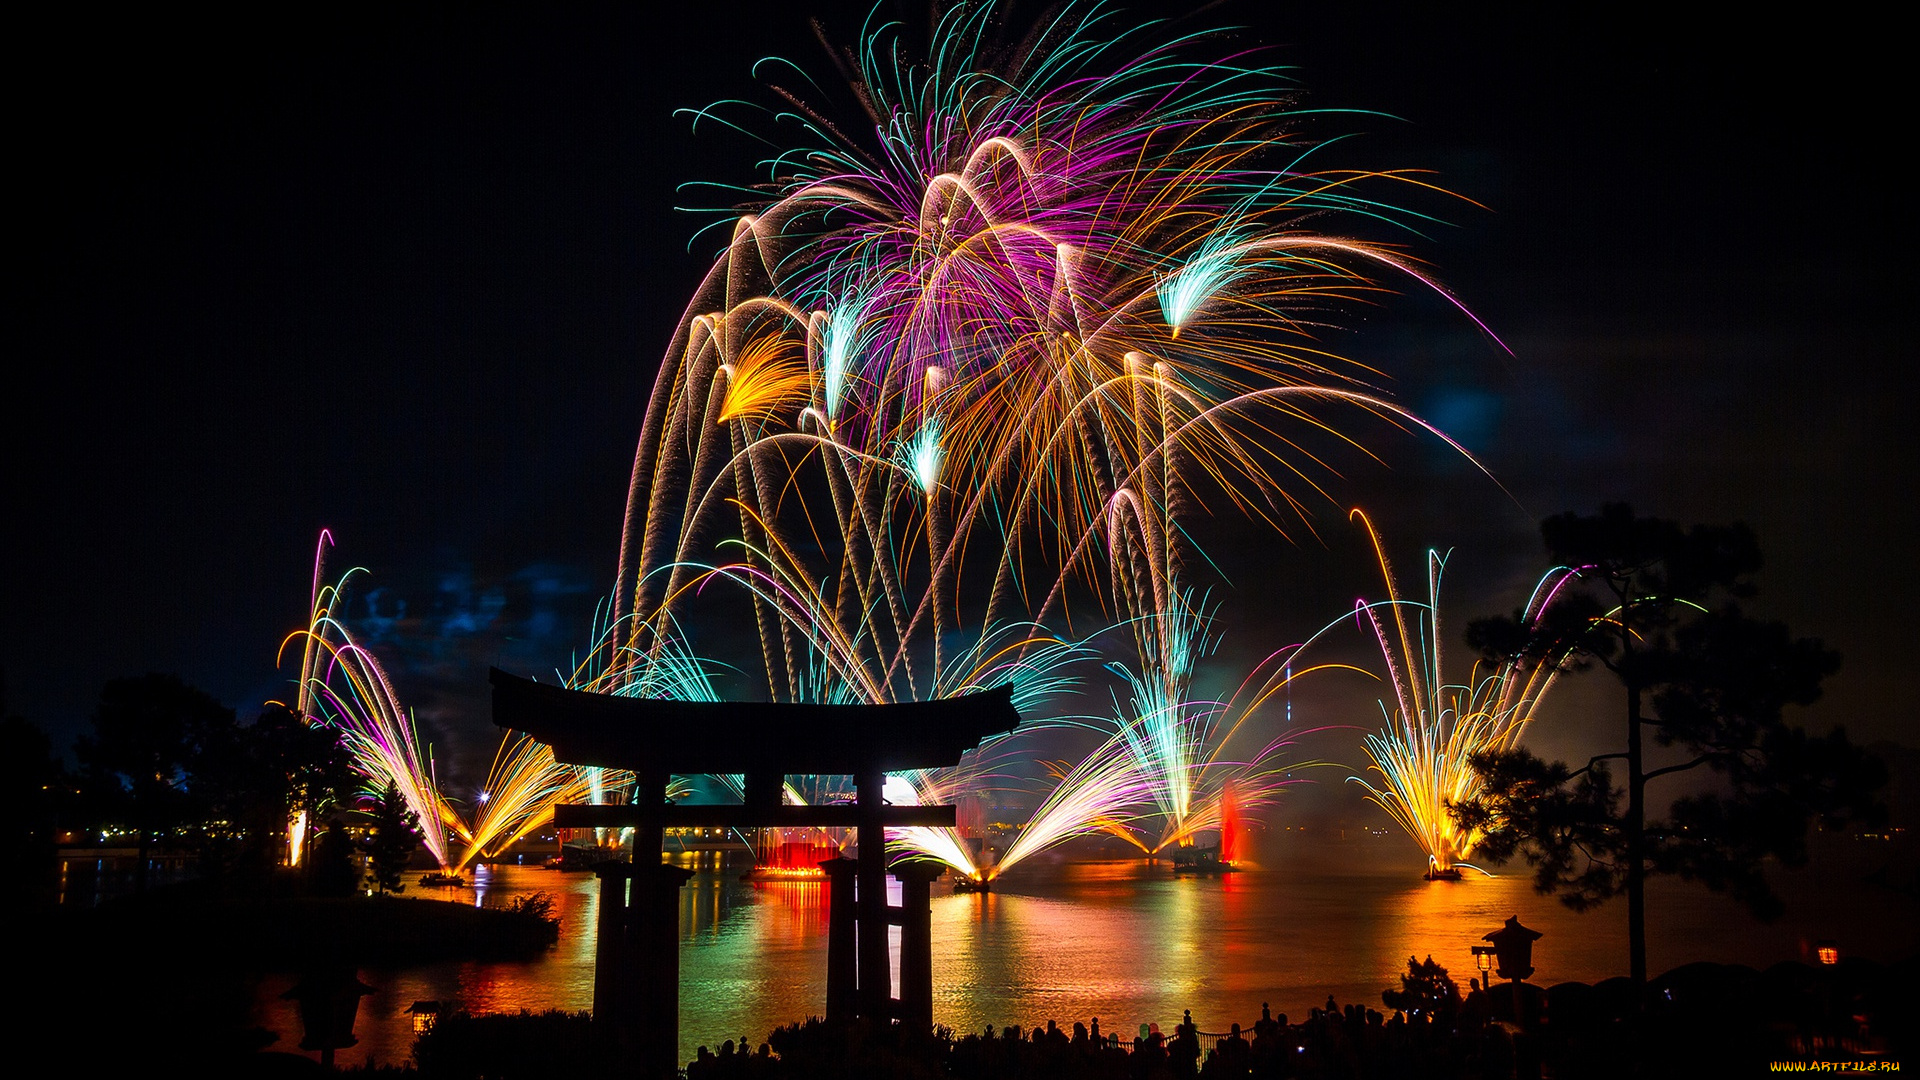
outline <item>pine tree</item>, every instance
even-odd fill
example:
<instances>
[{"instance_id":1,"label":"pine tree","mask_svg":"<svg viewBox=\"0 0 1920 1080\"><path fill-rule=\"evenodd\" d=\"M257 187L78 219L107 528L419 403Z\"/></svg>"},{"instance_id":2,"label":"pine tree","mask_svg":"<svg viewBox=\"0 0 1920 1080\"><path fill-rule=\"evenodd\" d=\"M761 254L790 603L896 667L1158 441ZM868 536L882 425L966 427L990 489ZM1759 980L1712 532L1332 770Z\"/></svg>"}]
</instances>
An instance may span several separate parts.
<instances>
[{"instance_id":1,"label":"pine tree","mask_svg":"<svg viewBox=\"0 0 1920 1080\"><path fill-rule=\"evenodd\" d=\"M1388 990L1381 993L1384 1004L1405 1014L1416 1023L1433 1022L1449 1023L1461 1008L1461 997L1446 968L1437 965L1430 954L1423 964L1409 956L1408 973L1400 976L1402 987L1399 991Z\"/></svg>"},{"instance_id":2,"label":"pine tree","mask_svg":"<svg viewBox=\"0 0 1920 1080\"><path fill-rule=\"evenodd\" d=\"M376 798L370 813L374 832L369 851L372 875L379 892L404 892L403 876L413 853L421 842L417 815L407 807L392 780Z\"/></svg>"},{"instance_id":3,"label":"pine tree","mask_svg":"<svg viewBox=\"0 0 1920 1080\"><path fill-rule=\"evenodd\" d=\"M1542 536L1553 560L1576 570L1574 586L1542 618L1529 622L1524 615L1477 621L1469 628L1469 644L1494 661L1529 659L1575 671L1595 664L1615 676L1624 691L1622 749L1593 756L1582 768L1543 760L1524 748L1489 751L1472 759L1484 785L1480 796L1451 808L1461 826L1482 831L1481 851L1498 860L1521 854L1533 868L1536 888L1580 911L1621 894L1627 901L1629 975L1636 986L1646 983L1646 879L1655 874L1677 874L1734 896L1762 919L1778 915L1781 904L1766 882L1767 866L1804 864L1807 832L1816 822L1875 821L1884 813L1873 794L1885 781L1884 767L1837 730L1819 737L1786 723L1785 708L1812 704L1840 659L1817 640L1794 637L1784 625L1753 618L1733 601L1754 594L1750 578L1763 565L1757 541L1745 525L1690 527L1637 515L1625 504L1611 504L1594 517L1565 513L1543 522ZM1674 798L1663 815L1649 784L1696 770L1715 777L1705 792ZM1674 761L1649 762L1647 736ZM1625 773L1616 784L1612 762Z\"/></svg>"}]
</instances>

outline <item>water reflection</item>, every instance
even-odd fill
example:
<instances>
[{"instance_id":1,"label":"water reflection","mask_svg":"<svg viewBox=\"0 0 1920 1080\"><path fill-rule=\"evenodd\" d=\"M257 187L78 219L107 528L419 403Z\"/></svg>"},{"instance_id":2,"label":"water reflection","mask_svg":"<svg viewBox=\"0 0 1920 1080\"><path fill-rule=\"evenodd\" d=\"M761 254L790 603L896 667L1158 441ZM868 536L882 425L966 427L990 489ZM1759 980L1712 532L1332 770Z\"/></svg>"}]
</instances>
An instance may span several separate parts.
<instances>
[{"instance_id":1,"label":"water reflection","mask_svg":"<svg viewBox=\"0 0 1920 1080\"><path fill-rule=\"evenodd\" d=\"M1190 1007L1203 1031L1252 1024L1263 1002L1297 1017L1328 997L1380 1007L1380 991L1397 985L1408 959L1431 955L1463 984L1474 971L1469 948L1511 915L1546 934L1536 952L1539 984L1606 978L1624 966L1624 924L1617 904L1583 916L1533 893L1524 875L1429 883L1403 868L1366 872L1330 866L1304 871L1257 871L1217 878L1175 878L1165 864L1121 861L1025 865L986 894L954 894L937 884L932 906L936 1022L961 1030L1100 1017L1107 1030L1129 1031L1146 1021L1168 1028ZM731 865L713 852L676 856L696 874L681 893L681 1061L699 1045L745 1036L756 1044L774 1027L824 1010L828 895L823 883L741 883L745 860ZM378 992L366 999L356 1031L363 1042L340 1061L404 1061L412 1046L407 1009L416 1000L439 999L477 1012L591 1008L597 882L592 876L509 866L477 871L472 889L432 891L455 902L496 905L539 890L554 893L563 928L558 947L534 962L450 963L360 976ZM1766 965L1795 956L1805 926L1761 926L1726 900L1677 883L1661 882L1650 892L1651 963L1656 971L1693 958ZM1872 952L1895 956L1915 945L1915 932L1897 895L1835 891L1827 880L1810 875L1782 881L1793 909L1876 938ZM282 1049L297 1043L300 1028L289 1003L276 1000L292 978L263 980L256 1001L257 1022L280 1033Z\"/></svg>"},{"instance_id":2,"label":"water reflection","mask_svg":"<svg viewBox=\"0 0 1920 1080\"><path fill-rule=\"evenodd\" d=\"M766 1020L774 1015L798 1020L824 1011L828 889L820 882L740 882L737 877L747 864L729 865L716 861L702 867L687 888L701 899L683 902L681 970L682 1061L692 1058L694 1046L747 1036L758 1042L779 1022Z\"/></svg>"},{"instance_id":3,"label":"water reflection","mask_svg":"<svg viewBox=\"0 0 1920 1080\"><path fill-rule=\"evenodd\" d=\"M61 858L57 863L55 903L62 906L95 908L107 900L133 895L136 891L139 861L130 851L83 858ZM148 859L147 887L155 889L192 880L197 876L197 868L193 859L177 855L156 855Z\"/></svg>"}]
</instances>

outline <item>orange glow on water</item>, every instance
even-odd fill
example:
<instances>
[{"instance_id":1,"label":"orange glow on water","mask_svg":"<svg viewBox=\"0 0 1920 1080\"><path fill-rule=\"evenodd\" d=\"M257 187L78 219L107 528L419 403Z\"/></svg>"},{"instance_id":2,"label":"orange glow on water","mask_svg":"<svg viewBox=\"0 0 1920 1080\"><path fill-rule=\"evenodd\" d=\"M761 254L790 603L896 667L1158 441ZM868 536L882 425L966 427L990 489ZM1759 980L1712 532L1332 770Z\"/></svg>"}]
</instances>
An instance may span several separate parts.
<instances>
[{"instance_id":1,"label":"orange glow on water","mask_svg":"<svg viewBox=\"0 0 1920 1080\"><path fill-rule=\"evenodd\" d=\"M1079 863L1038 859L999 879L990 894L956 894L939 884L932 902L935 1021L959 1031L1100 1017L1106 1030L1129 1031L1144 1021L1170 1028L1189 1007L1203 1031L1251 1024L1264 1001L1297 1019L1328 997L1380 1008L1380 991L1396 987L1409 958L1434 957L1462 988L1477 972L1470 949L1514 914L1545 935L1535 949L1536 985L1603 979L1625 967L1624 919L1611 907L1583 916L1535 894L1524 874L1431 883L1406 870L1401 851L1380 851L1381 859L1357 860L1353 843L1305 853L1266 834L1259 860L1271 868L1215 877L1174 877L1169 864L1132 860ZM681 1061L698 1046L744 1035L756 1044L772 1027L819 1014L824 1008L828 889L823 883L741 883L748 862L701 851L672 857L697 873L681 894ZM550 872L533 866L477 867L472 888L444 890L460 902L492 906L537 890L554 893L563 928L558 947L533 962L448 963L359 974L377 992L365 999L355 1030L361 1044L339 1058L342 1065L406 1061L412 1042L412 1002L442 1000L446 1012L591 1009L597 881L589 874ZM1729 901L1678 882L1658 881L1649 888L1652 969L1658 971L1693 959L1763 966L1804 955L1808 924L1859 926L1891 953L1920 944L1900 902L1865 894L1829 895L1812 870L1802 878L1781 875L1793 918L1774 925L1756 924ZM296 1045L301 1031L291 1003L278 1000L293 976L263 978L255 994L254 1022L279 1034L278 1049Z\"/></svg>"}]
</instances>

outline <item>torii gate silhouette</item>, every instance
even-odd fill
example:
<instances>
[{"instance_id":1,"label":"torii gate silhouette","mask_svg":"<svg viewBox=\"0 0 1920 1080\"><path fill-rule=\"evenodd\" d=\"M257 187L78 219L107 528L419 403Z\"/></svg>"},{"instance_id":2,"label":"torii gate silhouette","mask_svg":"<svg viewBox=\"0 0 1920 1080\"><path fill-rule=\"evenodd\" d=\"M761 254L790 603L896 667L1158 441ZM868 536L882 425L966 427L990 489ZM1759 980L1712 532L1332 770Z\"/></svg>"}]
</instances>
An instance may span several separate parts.
<instances>
[{"instance_id":1,"label":"torii gate silhouette","mask_svg":"<svg viewBox=\"0 0 1920 1080\"><path fill-rule=\"evenodd\" d=\"M678 1067L678 890L692 872L658 861L666 827L855 827L859 858L829 860L828 1019L862 1017L932 1027L930 886L940 867L910 861L891 868L904 887L902 907L886 905L885 828L955 826L955 806L886 806L881 794L887 772L952 766L984 739L1011 731L1021 721L1008 686L935 701L868 705L666 701L589 693L535 682L491 668L494 724L527 733L550 746L560 763L628 770L637 778L635 801L625 805L557 805L553 824L561 828L632 827L632 861L601 863L594 998L595 1028L606 1045L646 1071L670 1076ZM739 804L684 805L667 802L665 789L672 774L744 774L745 800ZM782 805L785 775L851 775L857 792L854 805ZM902 925L901 996L892 997L887 926Z\"/></svg>"}]
</instances>

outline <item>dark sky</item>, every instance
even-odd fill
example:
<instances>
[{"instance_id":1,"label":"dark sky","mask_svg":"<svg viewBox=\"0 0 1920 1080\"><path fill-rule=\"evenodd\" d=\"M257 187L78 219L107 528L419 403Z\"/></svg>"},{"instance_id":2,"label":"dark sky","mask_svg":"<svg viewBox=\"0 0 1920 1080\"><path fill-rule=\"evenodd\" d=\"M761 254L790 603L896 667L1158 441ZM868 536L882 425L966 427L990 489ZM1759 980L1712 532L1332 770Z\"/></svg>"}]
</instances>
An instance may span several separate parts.
<instances>
[{"instance_id":1,"label":"dark sky","mask_svg":"<svg viewBox=\"0 0 1920 1080\"><path fill-rule=\"evenodd\" d=\"M682 181L751 179L753 145L689 128L672 110L753 94L751 62L777 52L826 74L806 13L850 43L865 4L706 4L378 13L60 15L17 31L8 70L13 201L0 652L10 708L66 738L83 729L103 679L152 670L176 672L247 713L288 687L274 649L304 618L312 547L322 526L339 538L331 566L370 568L350 617L445 744L466 752L493 738L481 710L487 663L545 675L588 642L591 610L613 575L628 473L653 368L708 256L686 248L699 219L673 211ZM1347 162L1436 169L1437 181L1472 199L1414 250L1514 351L1509 357L1456 318L1410 298L1358 320L1342 347L1397 373L1393 391L1479 454L1513 497L1436 447L1407 438L1382 445L1391 468L1354 464L1340 497L1373 510L1409 569L1427 544L1456 548L1447 606L1453 622L1514 606L1544 565L1537 519L1618 499L1679 521L1749 521L1770 557L1758 608L1840 648L1847 664L1812 720L1913 743L1908 644L1893 628L1914 616L1912 458L1911 202L1894 197L1905 100L1890 32L1842 13L1763 23L1684 24L1663 13L1453 14L1453 5L1222 3L1173 27L1248 26L1228 40L1296 66L1309 105L1391 113L1338 118ZM1222 655L1284 645L1379 590L1337 505L1315 519L1322 539L1253 557L1222 527L1222 567L1278 624L1244 630Z\"/></svg>"}]
</instances>

